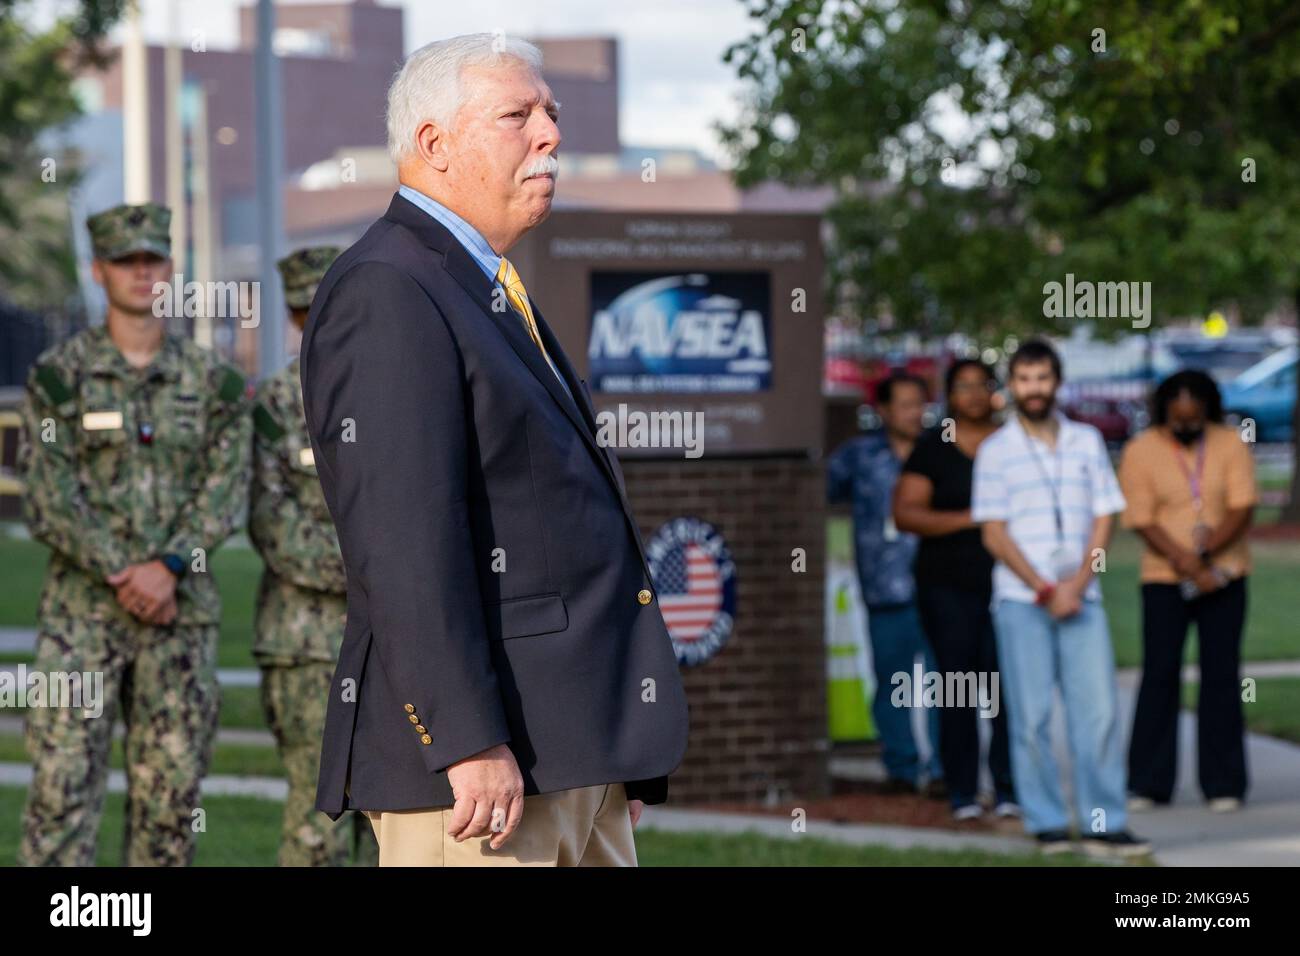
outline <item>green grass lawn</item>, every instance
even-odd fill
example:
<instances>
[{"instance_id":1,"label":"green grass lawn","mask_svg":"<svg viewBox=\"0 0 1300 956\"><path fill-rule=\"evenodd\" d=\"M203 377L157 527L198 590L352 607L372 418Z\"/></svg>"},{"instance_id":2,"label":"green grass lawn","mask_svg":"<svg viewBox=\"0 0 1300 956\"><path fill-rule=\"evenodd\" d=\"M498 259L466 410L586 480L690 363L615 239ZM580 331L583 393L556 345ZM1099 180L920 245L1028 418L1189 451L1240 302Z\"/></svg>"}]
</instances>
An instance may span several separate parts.
<instances>
[{"instance_id":1,"label":"green grass lawn","mask_svg":"<svg viewBox=\"0 0 1300 956\"><path fill-rule=\"evenodd\" d=\"M893 850L881 847L847 847L811 837L795 840L778 840L754 835L679 834L645 829L637 834L638 851L642 865L797 866L883 866L906 865L971 866L1078 865L1089 861L1074 855L1045 859L1030 851L1015 856L968 851ZM1255 563L1244 657L1248 660L1300 659L1300 628L1295 627L1291 590L1300 565L1300 543L1255 542ZM278 802L242 797L214 797L207 802L208 830L199 841L198 865L274 865L282 807ZM222 667L255 667L251 654L253 601L262 563L253 550L228 547L214 555L211 567L221 586L224 609L219 660ZM1140 666L1138 567L1139 542L1131 533L1119 532L1112 544L1103 583L1119 665ZM42 545L0 535L0 627L34 627L37 601L48 553ZM1249 729L1300 742L1300 678L1265 678L1258 681L1258 700L1246 707ZM274 747L221 743L215 751L211 773L284 777ZM265 729L258 688L222 688L221 727ZM0 786L0 866L14 862L24 789ZM100 838L98 863L118 864L122 831L122 795L110 794ZM831 555L849 556L848 520L835 517L827 525ZM0 762L27 762L20 735L0 732ZM29 653L0 654L0 661L31 661ZM115 741L111 766L122 767L121 743ZM1186 688L1188 704L1194 707L1196 687ZM1189 660L1195 660L1195 637L1190 638Z\"/></svg>"},{"instance_id":2,"label":"green grass lawn","mask_svg":"<svg viewBox=\"0 0 1300 956\"><path fill-rule=\"evenodd\" d=\"M1295 627L1292 592L1295 578L1300 572L1300 542L1253 542L1255 570L1251 578L1247 633L1242 657L1247 660L1300 659L1300 628ZM211 564L222 589L223 609L219 662L222 667L255 667L251 652L254 593L261 573L261 561L252 549L229 547L215 553ZM1140 596L1136 577L1141 544L1133 533L1121 531L1116 534L1109 551L1103 586L1118 666L1141 666ZM0 593L0 627L34 627L37 602L48 553L43 545L0 535L0 570L7 585ZM224 688L221 721L223 727L261 728L265 727L256 688ZM828 523L828 551L831 556L848 557L852 552L848 518L835 516ZM31 662L31 655L19 652L0 652L0 662ZM1188 662L1196 661L1196 639L1193 633L1188 640Z\"/></svg>"},{"instance_id":3,"label":"green grass lawn","mask_svg":"<svg viewBox=\"0 0 1300 956\"><path fill-rule=\"evenodd\" d=\"M214 750L213 760L209 774L284 778L285 772L277 752L273 746L260 746L256 744L219 743ZM14 733L0 733L0 762L29 763L21 734ZM120 770L124 768L123 740L114 738L110 755L110 768Z\"/></svg>"},{"instance_id":4,"label":"green grass lawn","mask_svg":"<svg viewBox=\"0 0 1300 956\"><path fill-rule=\"evenodd\" d=\"M1300 659L1300 628L1295 627L1293 586L1300 569L1300 542L1253 541L1255 569L1249 583L1250 595L1247 632L1242 656L1247 660ZM212 569L220 585L224 605L219 662L222 667L255 667L251 652L254 596L263 565L252 549L227 547L212 557ZM1117 532L1107 555L1107 567L1102 583L1119 667L1141 665L1140 627L1140 597L1137 576L1140 542L1131 532ZM7 584L0 594L0 627L35 627L37 602L48 553L43 545L0 535L0 572ZM828 523L828 554L843 557L851 556L848 518L834 517ZM30 661L30 655L5 653L0 661ZM1189 639L1188 661L1196 661L1195 636Z\"/></svg>"},{"instance_id":5,"label":"green grass lawn","mask_svg":"<svg viewBox=\"0 0 1300 956\"><path fill-rule=\"evenodd\" d=\"M1255 541L1251 543L1255 569L1249 581L1248 618L1243 650L1243 660L1300 660L1300 627L1296 626L1295 582L1300 575L1300 542ZM1106 570L1101 579L1118 667L1141 666L1141 609L1138 573L1141 544L1135 533L1119 530L1115 535L1107 554ZM850 518L836 517L828 521L828 556L851 561ZM1187 662L1196 662L1196 640L1194 633L1189 635Z\"/></svg>"},{"instance_id":6,"label":"green grass lawn","mask_svg":"<svg viewBox=\"0 0 1300 956\"><path fill-rule=\"evenodd\" d=\"M1048 858L1035 853L1003 854L972 851L898 850L876 846L848 847L811 837L787 840L748 834L726 835L672 833L645 828L636 833L638 857L642 866L1084 866L1093 862L1074 854ZM204 801L206 831L199 836L196 866L275 866L282 807L278 802L242 797L212 797ZM0 787L0 867L15 864L25 790L15 787ZM97 864L103 866L121 865L123 795L109 793L98 842Z\"/></svg>"},{"instance_id":7,"label":"green grass lawn","mask_svg":"<svg viewBox=\"0 0 1300 956\"><path fill-rule=\"evenodd\" d=\"M219 583L223 605L219 657L220 667L247 667L256 666L251 654L254 601L263 563L252 548L227 547L219 550L211 557L210 568ZM0 578L6 582L0 592L0 627L35 627L40 591L48 558L48 549L39 543L15 538L0 532ZM10 661L31 660L30 656L7 654L3 659Z\"/></svg>"},{"instance_id":8,"label":"green grass lawn","mask_svg":"<svg viewBox=\"0 0 1300 956\"><path fill-rule=\"evenodd\" d=\"M1300 677L1269 677L1256 679L1255 700L1245 702L1243 706L1247 728L1251 732L1284 739L1300 744ZM1184 684L1183 695L1184 707L1195 712L1199 687L1197 683Z\"/></svg>"},{"instance_id":9,"label":"green grass lawn","mask_svg":"<svg viewBox=\"0 0 1300 956\"><path fill-rule=\"evenodd\" d=\"M221 687L221 702L219 716L219 724L222 728L269 730L262 713L259 689L254 687L227 687ZM24 716L26 707L14 707L3 710L4 715Z\"/></svg>"},{"instance_id":10,"label":"green grass lawn","mask_svg":"<svg viewBox=\"0 0 1300 956\"><path fill-rule=\"evenodd\" d=\"M275 866L283 807L277 802L245 797L225 796L205 800L206 831L199 835L195 865L212 866ZM24 787L0 786L0 866L13 866L16 862L25 792ZM110 792L106 799L106 806L99 833L96 863L100 866L120 866L122 862L124 795Z\"/></svg>"}]
</instances>

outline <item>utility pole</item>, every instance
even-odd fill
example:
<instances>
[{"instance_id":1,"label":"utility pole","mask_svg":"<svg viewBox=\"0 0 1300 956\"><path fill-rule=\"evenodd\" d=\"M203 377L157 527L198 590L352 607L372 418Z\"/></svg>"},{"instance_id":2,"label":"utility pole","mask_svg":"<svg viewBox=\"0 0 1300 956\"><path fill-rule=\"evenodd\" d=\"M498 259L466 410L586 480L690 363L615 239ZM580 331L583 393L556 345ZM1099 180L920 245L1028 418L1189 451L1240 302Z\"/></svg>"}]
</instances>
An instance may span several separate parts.
<instances>
[{"instance_id":1,"label":"utility pole","mask_svg":"<svg viewBox=\"0 0 1300 956\"><path fill-rule=\"evenodd\" d=\"M122 50L123 95L123 129L124 201L133 205L151 201L149 105L147 51L144 40L138 0L131 4L126 21L126 30Z\"/></svg>"},{"instance_id":2,"label":"utility pole","mask_svg":"<svg viewBox=\"0 0 1300 956\"><path fill-rule=\"evenodd\" d=\"M282 245L283 223L281 179L283 166L282 115L278 63L273 46L275 15L273 0L257 0L257 47L255 55L256 143L256 169L259 212L260 276L261 281L258 348L260 377L264 378L280 370L285 361L285 306L276 264Z\"/></svg>"}]
</instances>

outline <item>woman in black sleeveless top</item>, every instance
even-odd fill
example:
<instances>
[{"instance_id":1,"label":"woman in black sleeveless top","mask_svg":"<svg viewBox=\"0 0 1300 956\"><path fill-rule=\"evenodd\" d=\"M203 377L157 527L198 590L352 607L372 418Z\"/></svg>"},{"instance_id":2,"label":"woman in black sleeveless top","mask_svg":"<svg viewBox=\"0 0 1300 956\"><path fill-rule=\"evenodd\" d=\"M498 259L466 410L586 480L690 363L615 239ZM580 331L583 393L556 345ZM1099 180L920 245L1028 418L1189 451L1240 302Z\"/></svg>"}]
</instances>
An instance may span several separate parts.
<instances>
[{"instance_id":1,"label":"woman in black sleeveless top","mask_svg":"<svg viewBox=\"0 0 1300 956\"><path fill-rule=\"evenodd\" d=\"M1001 686L988 683L998 668L995 637L990 611L994 560L983 547L979 529L971 519L970 504L974 458L980 443L995 431L992 397L997 385L990 368L975 359L955 361L946 374L948 415L938 427L922 435L904 467L894 495L894 521L900 530L916 533L921 539L915 565L918 604L922 621L941 674L975 674L988 687ZM980 755L977 700L962 707L945 706L940 715L940 751L955 819L978 819L984 811L977 799ZM987 761L994 786L995 815L1002 817L1019 817L1011 773L1005 711L999 699Z\"/></svg>"}]
</instances>

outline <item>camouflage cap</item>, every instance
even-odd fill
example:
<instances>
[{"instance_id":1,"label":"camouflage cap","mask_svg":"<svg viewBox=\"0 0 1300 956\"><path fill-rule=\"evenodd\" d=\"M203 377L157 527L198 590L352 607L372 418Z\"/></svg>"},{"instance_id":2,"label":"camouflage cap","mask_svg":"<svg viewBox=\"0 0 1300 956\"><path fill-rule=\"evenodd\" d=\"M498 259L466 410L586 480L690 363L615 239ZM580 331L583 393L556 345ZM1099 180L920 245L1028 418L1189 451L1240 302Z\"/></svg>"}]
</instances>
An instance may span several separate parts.
<instances>
[{"instance_id":1,"label":"camouflage cap","mask_svg":"<svg viewBox=\"0 0 1300 956\"><path fill-rule=\"evenodd\" d=\"M117 259L135 252L151 252L166 258L171 256L170 224L171 211L166 207L151 202L137 205L120 205L90 216L86 221L91 237L94 256L101 259Z\"/></svg>"},{"instance_id":2,"label":"camouflage cap","mask_svg":"<svg viewBox=\"0 0 1300 956\"><path fill-rule=\"evenodd\" d=\"M290 309L309 309L316 290L329 267L341 252L340 248L333 246L300 248L277 262L283 281L286 304Z\"/></svg>"}]
</instances>

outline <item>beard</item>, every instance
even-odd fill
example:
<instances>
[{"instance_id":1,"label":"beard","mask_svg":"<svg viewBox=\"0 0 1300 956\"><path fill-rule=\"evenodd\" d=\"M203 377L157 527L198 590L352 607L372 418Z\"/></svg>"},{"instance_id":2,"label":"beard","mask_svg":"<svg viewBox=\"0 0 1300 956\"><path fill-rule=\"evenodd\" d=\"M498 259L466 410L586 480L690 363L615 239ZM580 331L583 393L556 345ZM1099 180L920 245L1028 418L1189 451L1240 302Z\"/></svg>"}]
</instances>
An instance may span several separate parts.
<instances>
[{"instance_id":1,"label":"beard","mask_svg":"<svg viewBox=\"0 0 1300 956\"><path fill-rule=\"evenodd\" d=\"M1051 415L1055 406L1055 395L1043 397L1034 395L1029 401L1041 402L1041 404L1030 405L1024 402L1017 401L1017 410L1026 418L1034 422L1041 422L1047 420Z\"/></svg>"}]
</instances>

